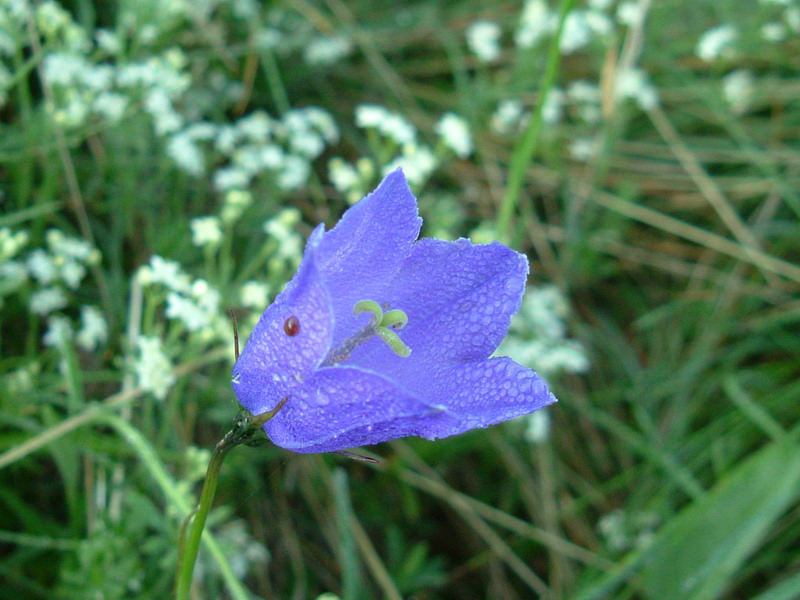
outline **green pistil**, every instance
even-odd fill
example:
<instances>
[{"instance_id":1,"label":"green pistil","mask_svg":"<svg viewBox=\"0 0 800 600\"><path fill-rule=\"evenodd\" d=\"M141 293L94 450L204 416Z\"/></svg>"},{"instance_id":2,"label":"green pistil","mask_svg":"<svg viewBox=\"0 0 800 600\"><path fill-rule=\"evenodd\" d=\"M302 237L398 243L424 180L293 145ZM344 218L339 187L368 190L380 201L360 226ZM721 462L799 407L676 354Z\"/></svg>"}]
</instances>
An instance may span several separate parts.
<instances>
[{"instance_id":1,"label":"green pistil","mask_svg":"<svg viewBox=\"0 0 800 600\"><path fill-rule=\"evenodd\" d=\"M393 352L404 358L410 355L411 350L400 338L395 331L403 328L408 322L408 315L403 311L395 308L384 313L380 304L372 300L363 300L356 303L354 307L354 314L370 313L370 323L361 329L353 336L344 341L340 347L330 353L323 364L328 366L339 363L348 358L355 348L376 335L386 343Z\"/></svg>"}]
</instances>

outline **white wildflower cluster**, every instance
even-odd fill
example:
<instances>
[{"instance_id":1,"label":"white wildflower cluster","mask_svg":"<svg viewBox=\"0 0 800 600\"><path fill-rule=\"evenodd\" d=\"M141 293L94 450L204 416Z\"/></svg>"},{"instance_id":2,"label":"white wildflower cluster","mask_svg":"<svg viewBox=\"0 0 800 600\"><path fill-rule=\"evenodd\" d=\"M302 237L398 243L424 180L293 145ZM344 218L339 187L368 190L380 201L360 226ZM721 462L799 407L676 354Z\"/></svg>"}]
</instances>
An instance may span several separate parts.
<instances>
[{"instance_id":1,"label":"white wildflower cluster","mask_svg":"<svg viewBox=\"0 0 800 600\"><path fill-rule=\"evenodd\" d=\"M499 57L501 52L500 41L502 31L499 25L493 21L481 20L473 23L468 27L465 33L468 47L477 57L480 61L488 63L496 61Z\"/></svg>"},{"instance_id":2,"label":"white wildflower cluster","mask_svg":"<svg viewBox=\"0 0 800 600\"><path fill-rule=\"evenodd\" d=\"M570 54L586 47L595 39L607 38L614 32L614 22L607 13L611 3L601 2L590 2L588 8L572 10L565 20L560 41L560 49L565 54ZM515 37L516 44L521 48L535 47L540 41L554 33L558 25L558 13L544 0L527 0L523 7Z\"/></svg>"},{"instance_id":3,"label":"white wildflower cluster","mask_svg":"<svg viewBox=\"0 0 800 600\"><path fill-rule=\"evenodd\" d=\"M401 167L411 186L421 186L441 163L443 157L450 153L463 158L468 157L474 149L469 126L465 120L454 113L445 113L435 126L435 132L439 135L440 143L435 153L428 145L418 141L416 128L402 116L379 105L366 104L356 107L355 122L358 127L366 130L375 155L381 157L382 165L376 166L363 160L351 165L338 157L329 166L329 174L337 189L345 192L350 202L358 198L372 175L379 171L384 175Z\"/></svg>"},{"instance_id":4,"label":"white wildflower cluster","mask_svg":"<svg viewBox=\"0 0 800 600\"><path fill-rule=\"evenodd\" d=\"M165 289L166 293L165 299L166 303L165 314L167 318L182 324L189 333L197 333L204 342L214 339L227 339L227 330L226 319L221 313L221 294L204 279L192 279L181 267L179 263L167 260L155 254L148 264L139 268L137 275L139 282L145 287L158 286Z\"/></svg>"},{"instance_id":5,"label":"white wildflower cluster","mask_svg":"<svg viewBox=\"0 0 800 600\"><path fill-rule=\"evenodd\" d=\"M35 284L37 288L30 296L29 307L34 314L46 315L63 308L68 304L67 291L75 291L86 276L88 267L98 263L100 259L100 253L84 240L67 236L59 230L51 229L46 232L47 249L37 248L29 252L23 263L28 276ZM21 270L17 267L10 269L21 275Z\"/></svg>"},{"instance_id":6,"label":"white wildflower cluster","mask_svg":"<svg viewBox=\"0 0 800 600\"><path fill-rule=\"evenodd\" d=\"M217 125L207 122L195 123L172 135L167 143L167 152L179 168L191 175L198 176L205 172L208 155L212 148L227 162L215 171L212 176L215 187L222 192L246 189L254 179L264 174L271 175L278 187L285 190L297 189L306 183L311 172L311 162L322 154L327 146L338 143L339 131L330 113L316 106L289 110L281 119L275 119L262 111L256 111L229 125Z\"/></svg>"},{"instance_id":7,"label":"white wildflower cluster","mask_svg":"<svg viewBox=\"0 0 800 600\"><path fill-rule=\"evenodd\" d=\"M378 172L385 175L398 168L402 168L410 184L416 186L421 186L440 163L439 159L427 145L417 141L417 129L402 116L389 110L382 106L373 104L364 104L356 107L355 116L355 126L366 130L375 155L381 157L382 165L375 165L370 159L362 159L352 165L337 156L329 164L329 175L336 188L344 193L351 203L356 201L371 184L374 174Z\"/></svg>"},{"instance_id":8,"label":"white wildflower cluster","mask_svg":"<svg viewBox=\"0 0 800 600\"><path fill-rule=\"evenodd\" d=\"M42 341L46 346L57 347L73 340L82 349L90 351L107 342L108 336L106 321L99 309L93 306L85 305L81 307L80 324L76 334L70 318L56 312L69 306L69 293L78 288L87 274L87 268L100 260L100 253L84 240L71 237L56 229L47 230L45 237L47 248L35 248L23 256L19 255L29 241L28 232L14 232L3 226L0 230L0 304L5 297L18 292L29 282L33 287L28 300L29 311L47 318L48 327Z\"/></svg>"},{"instance_id":9,"label":"white wildflower cluster","mask_svg":"<svg viewBox=\"0 0 800 600\"><path fill-rule=\"evenodd\" d=\"M88 352L93 352L108 341L108 332L106 320L99 308L92 306L81 306L80 326L76 333L72 322L68 317L58 314L51 315L47 321L47 329L42 341L45 346L57 348L63 348L74 341L77 346Z\"/></svg>"},{"instance_id":10,"label":"white wildflower cluster","mask_svg":"<svg viewBox=\"0 0 800 600\"><path fill-rule=\"evenodd\" d=\"M535 370L545 377L550 377L560 373L580 373L588 370L589 362L584 349L580 342L567 338L566 324L569 308L567 300L556 286L547 285L538 287L530 287L525 294L520 312L512 320L509 334L498 349L497 354L508 355L518 362Z\"/></svg>"},{"instance_id":11,"label":"white wildflower cluster","mask_svg":"<svg viewBox=\"0 0 800 600\"><path fill-rule=\"evenodd\" d=\"M137 338L136 357L133 366L137 386L148 392L152 393L156 399L161 400L165 399L167 394L176 381L172 363L164 351L161 339L156 337L141 336Z\"/></svg>"},{"instance_id":12,"label":"white wildflower cluster","mask_svg":"<svg viewBox=\"0 0 800 600\"><path fill-rule=\"evenodd\" d=\"M696 48L696 53L699 58L706 62L713 62L722 58L731 58L733 55L733 44L737 36L737 32L733 26L728 24L722 24L704 32L698 41Z\"/></svg>"},{"instance_id":13,"label":"white wildflower cluster","mask_svg":"<svg viewBox=\"0 0 800 600\"><path fill-rule=\"evenodd\" d=\"M48 53L43 60L44 81L52 90L55 104L48 107L55 120L66 127L79 127L93 117L112 124L121 120L131 106L141 104L153 121L154 129L159 136L177 131L183 126L184 118L174 107L189 87L192 78L186 70L187 58L180 49L172 48L145 60L122 63L98 63L94 57L90 60L86 52L63 50ZM113 34L108 33L103 39L106 47L112 45L107 38Z\"/></svg>"}]
</instances>

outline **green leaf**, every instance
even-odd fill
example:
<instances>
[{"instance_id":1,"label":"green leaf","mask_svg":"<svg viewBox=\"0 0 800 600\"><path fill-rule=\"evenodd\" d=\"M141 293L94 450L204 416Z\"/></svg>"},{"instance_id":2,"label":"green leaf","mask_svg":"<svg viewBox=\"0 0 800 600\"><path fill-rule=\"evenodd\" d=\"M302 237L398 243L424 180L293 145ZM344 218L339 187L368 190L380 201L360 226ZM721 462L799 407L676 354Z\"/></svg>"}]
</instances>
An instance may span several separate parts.
<instances>
[{"instance_id":1,"label":"green leaf","mask_svg":"<svg viewBox=\"0 0 800 600\"><path fill-rule=\"evenodd\" d=\"M659 531L645 555L639 583L649 598L676 598L706 600L719 597L735 580L745 560L756 550L767 533L800 492L800 445L786 439L768 445L724 477L714 488L706 492L673 518Z\"/></svg>"}]
</instances>

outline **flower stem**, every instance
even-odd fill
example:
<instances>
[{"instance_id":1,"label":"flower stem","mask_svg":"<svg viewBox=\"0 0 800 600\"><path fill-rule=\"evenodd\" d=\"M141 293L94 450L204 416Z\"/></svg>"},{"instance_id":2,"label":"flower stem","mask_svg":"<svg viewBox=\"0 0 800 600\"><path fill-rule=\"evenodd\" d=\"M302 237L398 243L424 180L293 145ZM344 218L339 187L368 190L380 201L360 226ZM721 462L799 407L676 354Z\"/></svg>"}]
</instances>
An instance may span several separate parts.
<instances>
[{"instance_id":1,"label":"flower stem","mask_svg":"<svg viewBox=\"0 0 800 600\"><path fill-rule=\"evenodd\" d=\"M187 517L188 531L179 550L179 555L176 579L176 600L189 600L193 572L205 523L211 508L216 491L220 469L226 455L235 444L226 443L227 434L216 446L209 463L199 503L197 509Z\"/></svg>"},{"instance_id":2,"label":"flower stem","mask_svg":"<svg viewBox=\"0 0 800 600\"><path fill-rule=\"evenodd\" d=\"M193 573L205 524L215 496L221 466L228 452L237 445L244 443L251 444L258 443L257 435L261 432L262 426L278 412L289 398L283 398L273 410L254 416L244 410L235 418L233 426L217 444L211 457L197 508L187 516L181 529L176 574L176 600L189 600L190 596Z\"/></svg>"}]
</instances>

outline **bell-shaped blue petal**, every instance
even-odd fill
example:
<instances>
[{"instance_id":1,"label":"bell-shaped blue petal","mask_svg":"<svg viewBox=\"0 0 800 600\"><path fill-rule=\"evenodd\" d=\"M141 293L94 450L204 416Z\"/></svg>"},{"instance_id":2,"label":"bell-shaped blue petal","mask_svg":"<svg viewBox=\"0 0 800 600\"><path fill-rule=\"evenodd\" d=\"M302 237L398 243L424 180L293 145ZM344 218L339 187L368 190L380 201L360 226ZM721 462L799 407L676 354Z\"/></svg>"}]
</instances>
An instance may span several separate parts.
<instances>
[{"instance_id":1,"label":"bell-shaped blue petal","mask_svg":"<svg viewBox=\"0 0 800 600\"><path fill-rule=\"evenodd\" d=\"M329 233L318 227L309 240L299 272L260 319L234 369L234 390L241 404L255 415L270 410L286 397L288 402L264 427L275 444L299 452L327 452L414 435L434 440L524 415L556 401L539 375L507 358L489 358L507 332L511 317L519 309L528 273L527 259L499 243L476 245L463 238L454 242L417 238L421 224L416 203L400 170L388 175L377 190L349 209ZM384 310L400 309L409 317L406 326L398 332L411 355L401 356L379 336L362 336L369 315L354 314L353 307L361 300L373 300Z\"/></svg>"}]
</instances>

